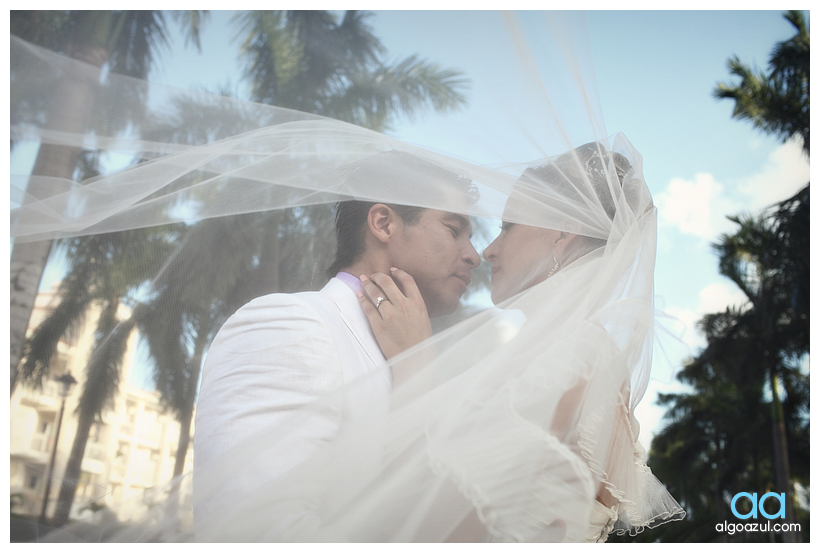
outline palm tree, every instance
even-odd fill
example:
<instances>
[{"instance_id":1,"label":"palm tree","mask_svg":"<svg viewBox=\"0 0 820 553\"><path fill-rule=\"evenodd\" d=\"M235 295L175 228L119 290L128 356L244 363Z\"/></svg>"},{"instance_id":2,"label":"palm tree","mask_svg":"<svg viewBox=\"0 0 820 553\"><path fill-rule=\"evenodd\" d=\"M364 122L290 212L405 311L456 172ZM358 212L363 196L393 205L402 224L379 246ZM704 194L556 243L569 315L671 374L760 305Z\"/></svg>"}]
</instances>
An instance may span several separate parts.
<instances>
[{"instance_id":1,"label":"palm tree","mask_svg":"<svg viewBox=\"0 0 820 553\"><path fill-rule=\"evenodd\" d=\"M189 445L191 425L201 365L206 347L229 315L248 299L246 289L255 268L245 253L248 246L246 241L256 233L249 232L259 214L205 220L188 228L180 244L153 283L154 297L134 310L132 319L145 338L154 363L154 380L164 402L176 415L181 427L174 472L174 477L182 474Z\"/></svg>"},{"instance_id":2,"label":"palm tree","mask_svg":"<svg viewBox=\"0 0 820 553\"><path fill-rule=\"evenodd\" d=\"M725 236L717 248L720 259L721 272L735 282L752 301L759 338L770 347L763 350L769 365L769 385L773 395L772 415L779 488L790 494L792 490L789 468L787 434L777 384L784 381L784 362L808 354L809 304L809 187L808 183L799 193L777 205L772 213L757 220L750 218L733 218L741 227L734 236ZM729 63L732 73L741 77L741 83L735 87L720 83L714 93L717 98L735 99L734 117L751 120L753 125L786 141L796 135L801 137L806 156L810 151L810 38L808 26L802 11L792 10L783 15L797 30L793 37L776 45L769 59L769 74L756 74L735 57Z\"/></svg>"},{"instance_id":3,"label":"palm tree","mask_svg":"<svg viewBox=\"0 0 820 553\"><path fill-rule=\"evenodd\" d=\"M159 270L159 263L171 250L168 230L157 228L82 237L64 241L58 246L67 250L69 269L59 288L60 303L34 331L25 346L25 357L20 370L21 382L39 385L48 373L50 360L56 350L58 341L95 305L100 311L94 349L86 367L81 396L77 406L78 425L61 488L53 521L57 526L67 521L91 426L110 405L119 386L120 370L127 343L133 328L132 321L120 322L117 317L117 311L125 298Z\"/></svg>"},{"instance_id":4,"label":"palm tree","mask_svg":"<svg viewBox=\"0 0 820 553\"><path fill-rule=\"evenodd\" d=\"M806 439L808 404L803 391L808 379L800 370L800 360L809 352L808 327L809 184L799 192L758 217L746 215L729 218L740 226L735 233L724 235L714 247L719 257L719 271L734 282L747 296L750 304L740 309L706 316L701 323L709 344L681 375L681 379L694 387L696 394L706 395L718 381L730 382L740 403L728 396L720 401L731 405L759 430L761 414L767 412L771 433L770 454L763 453L755 441L739 447L738 436L746 434L746 427L735 430L726 442L742 452L753 452L754 478L746 483L758 490L764 484L760 464L769 458L775 487L786 494L786 522L794 522L793 482L789 452L802 452L801 442ZM809 119L809 31L802 12L790 11L784 15L797 31L793 37L776 45L770 57L768 73L753 71L735 56L729 60L730 71L742 80L737 86L719 83L714 92L715 98L735 100L733 117L750 120L755 127L786 140L799 135L806 155L810 150ZM697 444L694 432L680 430L696 412L679 408L693 399L689 394L663 397L674 423L652 444L657 456L673 458L671 435L678 433ZM719 468L723 457L718 447L712 452L701 452L701 460ZM686 372L701 366L711 366L713 375L702 382ZM713 508L720 510L729 490L718 485ZM705 413L698 415L705 419L731 421L733 413ZM795 533L785 533L784 540L800 539ZM797 446L789 444L789 436L795 439Z\"/></svg>"},{"instance_id":5,"label":"palm tree","mask_svg":"<svg viewBox=\"0 0 820 553\"><path fill-rule=\"evenodd\" d=\"M719 256L720 272L737 284L749 299L748 305L705 316L699 325L707 340L707 347L679 373L678 379L693 389L689 393L662 395L659 402L667 407L668 426L653 440L651 465L686 506L690 515L686 532L700 541L727 538L715 532L708 521L725 520L728 502L738 490L776 489L786 494L786 522L795 522L793 491L795 478L807 485L808 467L805 451L808 443L808 379L800 363L809 350L808 329L808 194L808 186L761 217L745 216L730 218L740 226L736 233L723 236L715 248ZM784 540L800 539L798 534L786 533Z\"/></svg>"},{"instance_id":6,"label":"palm tree","mask_svg":"<svg viewBox=\"0 0 820 553\"><path fill-rule=\"evenodd\" d=\"M65 73L56 83L51 83L52 95L49 103L31 106L26 95L12 96L12 121L24 116L45 118L48 129L81 134L95 127L106 94L137 96L132 104L137 110L142 104L144 90L137 87L120 87L113 91L99 84L103 64L110 71L140 78L147 76L158 48L167 45L168 24L162 11L12 11L11 16L11 33L24 39L58 51L87 65L85 70ZM28 324L41 278L52 247L51 241L14 244L11 259L10 327L11 333L11 351L10 392L14 390ZM31 175L60 178L46 181L34 179L30 181L28 193L35 198L60 191L52 189L55 182L71 183L81 157L81 148L49 144L42 144ZM188 40L193 40L198 45L198 32L204 14L192 12L173 12L172 17L183 25ZM129 124L128 113L105 123ZM118 130L115 124L108 132Z\"/></svg>"},{"instance_id":7,"label":"palm tree","mask_svg":"<svg viewBox=\"0 0 820 553\"><path fill-rule=\"evenodd\" d=\"M687 519L680 524L670 525L647 535L650 540L662 536L664 541L714 541L728 538L715 531L715 522L726 520L728 509L725 496L728 491L755 488L754 475L759 475L760 464L755 454L766 422L760 408L762 378L752 372L744 377L744 346L748 344L748 334L736 332L740 311L728 308L724 313L711 315L701 321L701 327L709 339L709 347L684 367L676 378L691 387L692 392L659 395L658 404L668 407L664 418L669 422L651 443L650 466L687 511Z\"/></svg>"},{"instance_id":8,"label":"palm tree","mask_svg":"<svg viewBox=\"0 0 820 553\"><path fill-rule=\"evenodd\" d=\"M735 235L724 235L716 248L719 254L721 273L731 279L748 297L752 305L747 314L751 320L757 354L758 367L766 374L771 395L771 415L775 463L778 489L786 493L786 522L794 522L792 494L793 490L788 453L786 428L779 387L788 374L787 360L808 353L808 318L801 320L797 312L806 310L805 304L797 307L794 282L800 280L787 269L774 261L784 258L779 252L776 238L778 221L773 218L729 218L741 226ZM808 258L808 249L798 253ZM802 231L808 238L808 225ZM808 195L806 195L806 209L808 209ZM782 207L776 213L781 213L786 209ZM788 218L786 224L792 223Z\"/></svg>"},{"instance_id":9,"label":"palm tree","mask_svg":"<svg viewBox=\"0 0 820 553\"><path fill-rule=\"evenodd\" d=\"M175 474L182 474L203 351L229 315L250 299L267 293L317 289L324 283L322 275L333 256L333 211L328 204L201 221L189 229L174 259L156 281L158 293L150 305L151 316L136 323L148 340L155 364L155 382L183 428L177 451ZM365 23L368 13L346 12L340 23L330 12L312 11L308 12L243 12L235 17L240 33L246 33L242 48L246 77L252 81L253 100L340 119L381 131L397 113L411 116L427 106L444 111L463 105L465 99L459 91L466 83L458 73L412 57L390 68L379 60L384 48ZM202 118L203 113L214 115L213 110L182 99L176 102L179 117L156 129L157 136L167 140L183 132L187 141L204 142L213 137L212 120ZM221 127L253 119L264 125L257 115L215 113Z\"/></svg>"},{"instance_id":10,"label":"palm tree","mask_svg":"<svg viewBox=\"0 0 820 553\"><path fill-rule=\"evenodd\" d=\"M111 330L110 337L101 332L88 368L88 391L97 390L101 395L81 401L80 426L54 521L59 525L67 520L85 444L90 425L105 406L104 398L116 388L122 345L132 329L137 327L146 339L155 364L155 380L166 405L176 413L181 425L175 472L180 474L184 463L197 384L204 350L226 317L251 298L269 291L289 291L322 285L315 275L321 274L333 253L332 212L329 206L309 206L290 210L207 220L188 227L177 227L164 238L178 241L180 246L155 280L151 298L136 305L129 319L113 325L111 317L103 319ZM463 103L463 97L454 89L463 84L454 71L433 71L434 66L413 60L417 68L406 62L394 76L385 77L385 65L373 65L373 56L351 55L335 61L335 66L319 79L303 68L296 72L300 79L286 82L288 107L309 106L314 112L331 111L335 115L372 125L385 125L397 109L411 115L429 103L443 110ZM322 34L306 33L303 26L294 24L299 32L284 31L291 43L283 50L278 46L271 51L271 56L298 69L303 62L314 66L322 56L310 37L332 35L341 48L353 49L358 40L380 51L381 46L361 22L363 15L346 15L343 25L327 25ZM154 126L149 138L177 139L189 143L206 142L249 119L264 124L252 114L217 114L218 130L207 126L215 120L202 117L203 113L214 114L217 107L195 105L181 97L176 103L180 118ZM44 344L59 337L59 326L69 324L59 318L74 300L66 290L63 303L33 337L40 351L48 351ZM110 293L107 306L112 308L117 299L124 298L145 275L134 272L134 280ZM369 69L371 84L356 90L338 84L354 76L363 83ZM332 21L332 17L316 13L294 15L289 21ZM35 366L47 366L47 360L37 353L30 358ZM73 272L82 273L80 257L65 284L76 282ZM234 242L214 249L215 241L230 239ZM317 86L323 90L299 89L302 85ZM105 267L114 272L118 266L112 262ZM322 79L330 83L323 88ZM75 287L87 293L79 284Z\"/></svg>"},{"instance_id":11,"label":"palm tree","mask_svg":"<svg viewBox=\"0 0 820 553\"><path fill-rule=\"evenodd\" d=\"M729 503L734 494L743 490L781 489L778 480L778 462L775 448L777 437L772 432L772 391L767 349L772 346L759 340L755 311L748 305L705 316L699 325L709 343L676 377L692 390L677 394L661 394L658 402L668 408L664 418L669 422L652 442L649 464L687 511L687 519L678 525L670 525L647 533L646 539L669 541L715 541L760 539L756 534L729 536L715 531L715 523L727 520ZM780 375L788 392L782 404L785 425L795 442L807 441L808 377L797 367L783 363ZM794 450L800 459L794 464L802 480L808 476L808 460L800 448Z\"/></svg>"},{"instance_id":12,"label":"palm tree","mask_svg":"<svg viewBox=\"0 0 820 553\"><path fill-rule=\"evenodd\" d=\"M801 136L805 153L810 151L810 39L808 25L801 11L793 10L786 13L784 17L795 27L796 34L788 40L778 43L772 52L769 62L769 73L757 72L741 62L737 55L728 61L731 74L742 78L739 85L718 84L713 94L718 99L732 99L736 102L732 117L750 120L755 127L779 137L785 141L794 136Z\"/></svg>"},{"instance_id":13,"label":"palm tree","mask_svg":"<svg viewBox=\"0 0 820 553\"><path fill-rule=\"evenodd\" d=\"M67 521L79 474L90 427L111 399L118 386L120 363L130 328L115 323L117 305L135 278L144 280L149 277L137 269L118 273L117 268L129 268L128 261L115 254L118 250L131 251L141 241L116 234L74 240L75 251L69 248L73 274L68 279L76 288L63 290L64 309L61 304L27 344L24 339L40 280L52 247L49 241L14 245L11 262L11 391L16 384L18 364L24 349L26 354L25 379L38 382L62 330L69 328L76 319L82 316L92 299L102 299L102 314L98 325L98 345L87 366L84 390L78 409L79 423L53 521L58 525ZM11 30L22 38L39 42L87 65L87 69L67 74L56 83L50 106L29 106L24 99L16 104L12 101L12 119L18 114L36 116L44 111L48 128L79 134L94 129L110 95L132 97L130 104L135 113L122 113L106 122L108 133L118 131L115 120L122 126L128 125L130 115L141 114L145 89L138 87L108 87L99 84L103 64L112 72L143 78L148 74L158 47L167 45L167 26L165 13L153 11L67 11L63 12L12 12ZM68 184L77 177L78 168L94 169L93 155L74 147L43 144L31 175L58 177ZM198 44L198 32L203 15L198 12L173 12L172 17L184 25L188 38ZM36 198L44 193L36 187L43 181L32 179L28 192ZM87 289L74 296L83 281L82 272L94 275L86 281ZM90 258L78 252L92 252Z\"/></svg>"},{"instance_id":14,"label":"palm tree","mask_svg":"<svg viewBox=\"0 0 820 553\"><path fill-rule=\"evenodd\" d=\"M793 480L808 484L808 378L800 365L808 351L809 305L809 184L802 191L757 216L744 215L729 218L739 225L736 233L723 235L714 247L718 255L720 272L734 282L747 296L749 304L704 317L700 324L708 345L677 377L693 389L689 393L662 395L659 402L667 407L668 426L652 441L651 466L688 508L688 520L676 526L698 541L728 538L713 531L714 521L724 520L727 504L740 489L777 489L787 494L787 522L794 522ZM719 83L714 92L715 98L736 100L733 117L750 120L755 127L786 140L800 135L805 153L809 154L809 32L802 12L792 10L784 16L797 29L793 37L776 45L769 60L769 73L755 72L734 57L728 61L731 73L742 79L738 86ZM649 535L675 540L684 536L662 528ZM801 539L794 533L785 533L784 540ZM757 538L753 535L731 538L744 540Z\"/></svg>"},{"instance_id":15,"label":"palm tree","mask_svg":"<svg viewBox=\"0 0 820 553\"><path fill-rule=\"evenodd\" d=\"M261 12L243 12L236 16L245 76L251 82L253 100L335 118L379 131L387 129L392 118L400 114L411 117L428 108L444 111L460 108L467 102L462 92L468 83L460 73L412 56L392 65L383 61L384 47L366 23L369 12L347 11L341 19L328 11L265 11Z\"/></svg>"}]
</instances>

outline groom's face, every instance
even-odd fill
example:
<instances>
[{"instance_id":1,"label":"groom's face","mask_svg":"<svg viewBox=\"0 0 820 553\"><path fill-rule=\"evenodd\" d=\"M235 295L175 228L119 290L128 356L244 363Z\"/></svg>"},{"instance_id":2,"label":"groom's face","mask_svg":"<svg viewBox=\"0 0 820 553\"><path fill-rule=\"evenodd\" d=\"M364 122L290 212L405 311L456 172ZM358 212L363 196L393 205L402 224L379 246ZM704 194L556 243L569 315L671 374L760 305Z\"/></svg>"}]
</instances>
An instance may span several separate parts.
<instances>
[{"instance_id":1,"label":"groom's face","mask_svg":"<svg viewBox=\"0 0 820 553\"><path fill-rule=\"evenodd\" d=\"M396 241L392 244L391 259L393 266L405 270L413 277L425 301L429 316L434 317L452 313L471 280L471 270L479 265L481 258L471 243L472 227L468 216L431 209L421 211L418 221L412 224L402 223Z\"/></svg>"}]
</instances>

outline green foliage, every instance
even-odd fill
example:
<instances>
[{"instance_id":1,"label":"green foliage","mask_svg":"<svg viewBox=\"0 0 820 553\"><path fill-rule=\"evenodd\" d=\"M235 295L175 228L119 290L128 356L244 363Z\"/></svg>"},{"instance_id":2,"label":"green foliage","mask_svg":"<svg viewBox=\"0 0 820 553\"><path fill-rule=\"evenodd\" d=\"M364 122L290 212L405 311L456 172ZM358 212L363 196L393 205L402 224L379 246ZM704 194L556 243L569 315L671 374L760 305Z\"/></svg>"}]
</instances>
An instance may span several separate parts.
<instances>
[{"instance_id":1,"label":"green foliage","mask_svg":"<svg viewBox=\"0 0 820 553\"><path fill-rule=\"evenodd\" d=\"M86 377L77 411L79 423L65 477L68 482L77 480L90 425L111 402L118 387L121 364L133 323L121 324L117 319L117 310L122 299L156 273L167 252L156 250L166 244L167 232L151 230L83 237L64 242L70 264L69 274L61 285L60 303L37 329L24 347L23 377L36 384L40 383L59 341L94 303L100 310L95 347L86 366ZM143 78L147 76L158 48L167 45L166 13L147 11L24 11L11 13L11 31L21 37L99 68L106 64L108 71ZM143 114L147 89L136 86L114 86L102 84L100 90L86 86L76 96L82 100L72 109L78 114L93 105L89 112L109 116L107 121L92 116L92 121L73 120L71 110L61 109L62 97L33 104L22 98L12 99L12 119L19 124L29 118L39 121L54 119L71 121L67 128L80 132L95 130L107 137L128 126L132 117ZM78 151L62 166L48 169L64 177L73 175L80 179L92 176L98 170L99 152ZM67 485L61 491L55 519L61 524L67 519L75 488ZM197 43L202 14L180 13L172 16L189 25L187 38ZM54 90L79 92L76 85L68 75ZM129 110L120 110L114 119L108 107L114 98L129 106ZM41 156L51 148L43 146Z\"/></svg>"},{"instance_id":2,"label":"green foliage","mask_svg":"<svg viewBox=\"0 0 820 553\"><path fill-rule=\"evenodd\" d=\"M690 387L689 393L661 395L659 403L667 408L665 429L653 440L650 465L690 515L679 527L686 529L686 540L715 541L726 538L740 541L764 539L759 535L737 535L730 537L716 532L713 525L724 520L735 521L729 510L729 500L740 491L783 491L777 472L777 425L782 420L787 446L785 456L792 481L809 488L809 377L803 365L809 351L808 332L808 229L809 186L758 218L747 215L731 218L740 226L734 234L724 235L715 247L721 272L739 286L749 298L749 304L703 317L699 325L707 340L707 346L679 372L677 379ZM666 541L679 539L678 529L656 530ZM797 508L798 520L803 516Z\"/></svg>"},{"instance_id":3,"label":"green foliage","mask_svg":"<svg viewBox=\"0 0 820 553\"><path fill-rule=\"evenodd\" d=\"M78 57L93 49L101 50L104 54L99 63L106 62L112 72L145 79L150 69L156 52L168 46L168 36L169 28L166 19L168 15L179 23L186 37L186 44L192 42L199 49L199 33L202 23L208 16L207 12L192 11L168 12L153 10L97 10L29 11L22 10L10 12L10 33L27 41L73 57Z\"/></svg>"},{"instance_id":4,"label":"green foliage","mask_svg":"<svg viewBox=\"0 0 820 553\"><path fill-rule=\"evenodd\" d=\"M808 25L802 12L793 9L784 16L795 27L796 33L791 39L777 44L770 57L768 73L757 71L742 63L737 56L730 59L728 65L731 73L740 78L740 84L734 85L719 83L712 94L719 99L731 99L736 102L732 117L750 120L754 126L785 141L794 136L802 137L804 151L808 154L810 147L810 39Z\"/></svg>"},{"instance_id":5,"label":"green foliage","mask_svg":"<svg viewBox=\"0 0 820 553\"><path fill-rule=\"evenodd\" d=\"M327 204L279 211L205 220L196 224L77 238L62 242L71 266L60 290L61 301L37 329L27 344L24 377L32 383L41 382L60 338L79 322L92 304L100 309L95 346L88 363L78 414L83 425L100 418L119 385L121 363L132 328L138 328L150 351L154 365L154 379L165 405L182 421L191 419L204 349L229 315L252 298L273 291L288 292L320 288L334 252L333 211ZM413 56L393 66L383 62L384 47L366 23L367 13L348 10L340 20L334 13L321 11L244 12L237 16L247 79L251 80L254 100L337 118L383 131L396 115L412 116L428 108L443 111L463 106L465 80L457 73ZM155 11L12 12L12 34L97 65L108 64L108 71L145 78L158 49L167 45L168 13ZM242 122L272 124L249 107L244 114L182 96L175 99L176 113L169 115L144 139L199 144L238 132ZM128 97L132 112L120 114L122 129L143 114L146 89L136 86L117 89L106 83L95 101L98 113L109 113L108 103ZM187 30L186 40L199 45L198 33L204 14L194 11L169 14ZM19 98L11 113L20 120L42 120L49 106L27 104L27 98ZM97 173L99 152L80 152L74 178L80 181ZM60 493L61 517L67 515L73 493ZM119 131L107 121L91 123L107 136ZM133 308L131 317L122 322L116 315L121 303ZM81 457L87 430L78 432L74 449ZM187 443L179 446L183 461ZM192 174L190 178L206 178L210 175Z\"/></svg>"},{"instance_id":6,"label":"green foliage","mask_svg":"<svg viewBox=\"0 0 820 553\"><path fill-rule=\"evenodd\" d=\"M412 56L392 65L383 61L384 47L366 23L369 12L346 11L340 22L334 13L323 11L260 11L243 12L236 17L245 77L251 82L253 100L322 115L349 122L379 131L387 130L393 118L400 114L411 118L429 107L439 111L458 109L467 102L463 92L468 82L460 73Z\"/></svg>"},{"instance_id":7,"label":"green foliage","mask_svg":"<svg viewBox=\"0 0 820 553\"><path fill-rule=\"evenodd\" d=\"M198 343L208 344L228 316L252 298L266 293L318 289L324 284L323 273L334 255L333 212L329 205L316 205L263 213L204 220L186 229L177 251L153 283L155 296L134 314L153 356L155 381L167 405L179 414L191 406L200 368L194 365ZM240 12L234 19L241 45L246 78L251 81L254 100L340 119L382 130L390 119L399 113L410 116L429 106L438 110L457 109L465 100L458 90L465 84L458 74L412 57L392 67L380 62L384 48L365 21L370 14L348 10L341 19L331 12L317 11ZM181 96L175 100L176 113L156 129L152 139L204 143L240 128L239 122L271 123L255 112L241 113Z\"/></svg>"},{"instance_id":8,"label":"green foliage","mask_svg":"<svg viewBox=\"0 0 820 553\"><path fill-rule=\"evenodd\" d=\"M61 11L51 10L10 10L10 33L27 41L55 51L64 52L75 27L76 14L66 10Z\"/></svg>"},{"instance_id":9,"label":"green foliage","mask_svg":"<svg viewBox=\"0 0 820 553\"><path fill-rule=\"evenodd\" d=\"M690 389L684 393L660 395L659 403L666 408L666 427L653 439L649 465L687 511L687 520L648 531L642 540L675 541L782 541L785 536L762 533L719 534L714 526L723 521L738 522L730 511L730 501L739 491L791 493L794 482L809 489L809 377L805 366L809 351L809 184L802 191L758 215L745 214L729 217L738 227L734 233L723 235L713 247L719 259L719 270L747 295L748 303L703 317L699 325L708 345L684 366L676 378ZM801 12L791 11L785 16L798 31L794 37L777 45L771 54L769 74L753 72L735 57L728 62L732 73L742 78L740 86L717 85L715 97L735 99L734 117L751 120L757 128L785 139L801 136L805 153L809 153L809 33ZM804 539L808 540L808 513L797 500L790 503L800 524Z\"/></svg>"}]
</instances>

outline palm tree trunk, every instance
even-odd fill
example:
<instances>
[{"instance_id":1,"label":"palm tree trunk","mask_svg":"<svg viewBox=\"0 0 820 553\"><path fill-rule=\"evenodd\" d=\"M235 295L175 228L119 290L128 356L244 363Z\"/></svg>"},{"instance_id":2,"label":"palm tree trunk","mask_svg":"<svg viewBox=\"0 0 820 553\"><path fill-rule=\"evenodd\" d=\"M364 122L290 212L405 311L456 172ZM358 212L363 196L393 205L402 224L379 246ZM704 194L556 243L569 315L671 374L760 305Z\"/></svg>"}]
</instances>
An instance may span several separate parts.
<instances>
[{"instance_id":1,"label":"palm tree trunk","mask_svg":"<svg viewBox=\"0 0 820 553\"><path fill-rule=\"evenodd\" d=\"M723 458L723 448L721 442L719 430L715 432L715 445L716 455L715 464L716 468L715 473L715 505L717 514L716 519L723 522L726 518L726 506L723 497L723 480L722 476ZM726 533L719 534L718 542L725 543L729 541Z\"/></svg>"},{"instance_id":2,"label":"palm tree trunk","mask_svg":"<svg viewBox=\"0 0 820 553\"><path fill-rule=\"evenodd\" d=\"M203 352L207 343L207 334L200 329L197 335L194 354L191 360L190 365L191 370L189 376L187 405L184 411L180 415L180 434L177 449L174 472L174 477L180 476L183 472L187 455L190 439L190 433L197 387L201 369Z\"/></svg>"},{"instance_id":3,"label":"palm tree trunk","mask_svg":"<svg viewBox=\"0 0 820 553\"><path fill-rule=\"evenodd\" d=\"M780 401L777 380L777 375L774 370L770 370L770 384L772 392L772 423L776 477L778 490L785 495L785 518L784 523L791 524L795 523L795 518L793 504L793 493L791 483L787 443L783 409ZM800 541L800 534L796 532L783 532L783 538L785 543L795 543Z\"/></svg>"},{"instance_id":4,"label":"palm tree trunk","mask_svg":"<svg viewBox=\"0 0 820 553\"><path fill-rule=\"evenodd\" d=\"M59 527L68 521L82 467L82 463L90 429L96 418L100 416L118 389L121 366L134 323L130 320L119 324L116 315L120 302L116 296L111 296L102 308L97 328L97 339L87 365L83 392L78 405L78 425L59 495L53 523Z\"/></svg>"},{"instance_id":5,"label":"palm tree trunk","mask_svg":"<svg viewBox=\"0 0 820 553\"><path fill-rule=\"evenodd\" d=\"M208 334L199 329L196 339L194 355L190 363L191 370L189 375L187 403L184 409L179 413L180 433L175 460L174 475L175 482L171 485L165 507L165 517L166 527L173 537L178 528L180 517L180 489L183 485L183 480L178 478L183 474L190 441L190 433L197 387L200 371L203 351L207 343Z\"/></svg>"},{"instance_id":6,"label":"palm tree trunk","mask_svg":"<svg viewBox=\"0 0 820 553\"><path fill-rule=\"evenodd\" d=\"M177 449L173 477L180 476L183 472L184 468L190 441L190 432L193 415L193 411L192 407L180 414L180 434Z\"/></svg>"},{"instance_id":7,"label":"palm tree trunk","mask_svg":"<svg viewBox=\"0 0 820 553\"><path fill-rule=\"evenodd\" d=\"M39 241L14 244L10 262L10 393L14 392L18 370L27 331L41 279L52 248L52 241ZM98 84L90 73L67 73L59 82L54 94L54 100L48 114L46 128L73 133L82 133L87 127L95 96L94 89ZM80 153L80 148L42 143L31 175L55 177L62 180L55 179L47 184L40 181L31 181L27 193L34 198L44 198L68 190ZM73 57L100 68L109 55L102 48L74 49ZM29 219L21 219L21 223L29 222Z\"/></svg>"},{"instance_id":8,"label":"palm tree trunk","mask_svg":"<svg viewBox=\"0 0 820 553\"><path fill-rule=\"evenodd\" d=\"M56 527L62 526L68 522L77 484L81 473L82 463L90 431L94 418L92 414L81 413L78 422L77 432L75 436L68 462L63 478L63 482L61 486L54 515L51 523Z\"/></svg>"},{"instance_id":9,"label":"palm tree trunk","mask_svg":"<svg viewBox=\"0 0 820 553\"><path fill-rule=\"evenodd\" d=\"M180 426L180 433L175 460L174 473L174 481L169 490L165 505L164 526L172 537L178 530L180 522L180 488L183 484L182 480L176 478L182 475L184 469L190 438L190 431L193 412L193 403L190 408L186 409L181 413L179 418Z\"/></svg>"},{"instance_id":10,"label":"palm tree trunk","mask_svg":"<svg viewBox=\"0 0 820 553\"><path fill-rule=\"evenodd\" d=\"M265 237L256 276L254 290L254 297L276 292L281 292L280 284L281 242L278 236L279 228L282 217L281 211L275 211L266 218L265 225Z\"/></svg>"}]
</instances>

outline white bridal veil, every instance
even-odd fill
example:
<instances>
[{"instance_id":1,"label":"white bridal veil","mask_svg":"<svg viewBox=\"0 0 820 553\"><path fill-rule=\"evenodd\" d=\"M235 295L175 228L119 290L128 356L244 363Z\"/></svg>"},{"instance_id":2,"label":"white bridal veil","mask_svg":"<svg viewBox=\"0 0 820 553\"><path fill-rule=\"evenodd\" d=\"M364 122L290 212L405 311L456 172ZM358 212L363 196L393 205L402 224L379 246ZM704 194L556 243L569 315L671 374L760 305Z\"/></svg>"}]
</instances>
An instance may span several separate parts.
<instances>
[{"instance_id":1,"label":"white bridal veil","mask_svg":"<svg viewBox=\"0 0 820 553\"><path fill-rule=\"evenodd\" d=\"M643 176L642 158L623 135L607 135L598 105L582 15L499 15L494 37L507 36L508 50L483 51L477 36L452 28L453 40L466 40L508 79L509 94L486 119L504 118L534 148L517 159L504 155L466 159L404 142L347 123L284 109L171 88L108 73L11 37L11 141L40 143L41 151L76 152L99 159L102 175L58 172L59 161L38 162L31 174L11 174L11 230L15 248L42 241L119 232L125 244L148 241L138 229L156 229L153 239L168 243L134 269L152 273L131 297L134 314L149 304L154 321L204 312L218 324L255 294L321 288L332 254L332 203L353 198L468 213L479 230L506 221L578 234L580 247L566 260L543 259L547 269L560 260L560 271L497 306L466 317L390 362L412 367L414 376L383 398L370 398L345 415L334 439L315 443L315 456L291 462L288 447L329 410L341 410L370 383L357 381L292 413L290 424L254 429L255 435L219 457L198 462L193 477L185 475L139 507L140 521L103 528L103 520L67 527L52 539L256 541L584 541L605 511L596 533L633 533L682 516L681 508L646 467L634 412L650 377L655 319L652 296L657 214ZM347 178L358 162L394 150L423 160L412 186L397 185L403 179ZM470 194L441 193L441 169L471 183ZM536 97L542 109L535 113L517 114L517 98ZM192 502L206 504L193 523ZM492 144L489 136L475 136L476 143Z\"/></svg>"}]
</instances>

